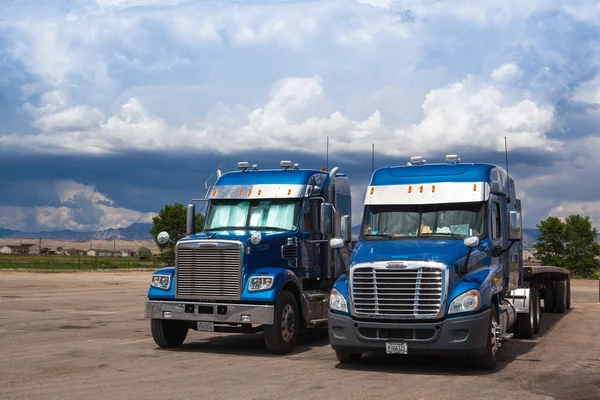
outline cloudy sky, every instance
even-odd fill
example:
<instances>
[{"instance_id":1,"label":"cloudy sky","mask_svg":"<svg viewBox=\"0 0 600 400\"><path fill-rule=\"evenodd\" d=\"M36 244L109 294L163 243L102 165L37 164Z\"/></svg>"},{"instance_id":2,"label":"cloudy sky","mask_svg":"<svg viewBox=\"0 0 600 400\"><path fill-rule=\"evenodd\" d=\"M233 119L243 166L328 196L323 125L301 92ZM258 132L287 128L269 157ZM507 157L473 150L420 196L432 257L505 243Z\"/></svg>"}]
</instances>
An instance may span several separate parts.
<instances>
[{"instance_id":1,"label":"cloudy sky","mask_svg":"<svg viewBox=\"0 0 600 400\"><path fill-rule=\"evenodd\" d=\"M404 164L410 155L424 155L429 161L442 160L445 154L458 153L464 161L504 163L504 136L508 137L510 171L516 178L518 194L523 200L525 227L533 227L543 217L583 212L600 225L600 187L598 179L600 144L600 7L594 0L492 0L484 1L424 0L257 0L203 1L169 0L3 0L0 15L0 227L23 230L94 230L145 222L165 204L204 195L204 183L217 167L231 171L241 159L265 167L276 167L280 159L291 159L305 167L324 167L326 136L330 137L330 163L350 175L355 197L353 223L358 223L361 196L371 173L371 143L375 144L377 166Z\"/></svg>"}]
</instances>

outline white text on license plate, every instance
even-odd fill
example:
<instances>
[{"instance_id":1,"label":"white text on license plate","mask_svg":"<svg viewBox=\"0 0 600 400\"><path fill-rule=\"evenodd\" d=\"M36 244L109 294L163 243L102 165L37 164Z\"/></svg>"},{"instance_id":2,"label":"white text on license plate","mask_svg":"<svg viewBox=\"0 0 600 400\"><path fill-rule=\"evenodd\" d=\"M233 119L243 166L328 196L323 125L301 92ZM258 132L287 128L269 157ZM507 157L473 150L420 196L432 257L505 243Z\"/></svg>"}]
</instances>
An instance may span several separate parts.
<instances>
[{"instance_id":1,"label":"white text on license plate","mask_svg":"<svg viewBox=\"0 0 600 400\"><path fill-rule=\"evenodd\" d=\"M386 353L389 354L407 354L407 343L405 342L398 342L394 343L386 342Z\"/></svg>"},{"instance_id":2,"label":"white text on license plate","mask_svg":"<svg viewBox=\"0 0 600 400\"><path fill-rule=\"evenodd\" d=\"M197 327L198 331L213 332L214 332L214 323L212 322L197 322Z\"/></svg>"}]
</instances>

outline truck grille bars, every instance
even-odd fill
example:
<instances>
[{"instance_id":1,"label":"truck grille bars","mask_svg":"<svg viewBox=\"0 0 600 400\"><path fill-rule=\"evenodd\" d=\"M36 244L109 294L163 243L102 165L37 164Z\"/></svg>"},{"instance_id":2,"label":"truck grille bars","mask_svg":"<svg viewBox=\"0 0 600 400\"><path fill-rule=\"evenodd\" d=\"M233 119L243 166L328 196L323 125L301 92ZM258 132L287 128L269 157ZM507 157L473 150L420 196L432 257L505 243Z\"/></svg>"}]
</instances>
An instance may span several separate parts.
<instances>
[{"instance_id":1,"label":"truck grille bars","mask_svg":"<svg viewBox=\"0 0 600 400\"><path fill-rule=\"evenodd\" d=\"M406 318L434 318L440 316L444 299L444 270L440 268L419 266L408 269L405 264L404 269L392 268L384 266L380 267L367 266L363 267L357 266L352 269L351 276L352 305L355 315L365 317L395 318L399 319Z\"/></svg>"},{"instance_id":2,"label":"truck grille bars","mask_svg":"<svg viewBox=\"0 0 600 400\"><path fill-rule=\"evenodd\" d=\"M176 297L182 299L231 300L238 300L241 295L241 267L242 247L240 242L230 242L202 241L204 242L181 243L177 249L176 282Z\"/></svg>"}]
</instances>

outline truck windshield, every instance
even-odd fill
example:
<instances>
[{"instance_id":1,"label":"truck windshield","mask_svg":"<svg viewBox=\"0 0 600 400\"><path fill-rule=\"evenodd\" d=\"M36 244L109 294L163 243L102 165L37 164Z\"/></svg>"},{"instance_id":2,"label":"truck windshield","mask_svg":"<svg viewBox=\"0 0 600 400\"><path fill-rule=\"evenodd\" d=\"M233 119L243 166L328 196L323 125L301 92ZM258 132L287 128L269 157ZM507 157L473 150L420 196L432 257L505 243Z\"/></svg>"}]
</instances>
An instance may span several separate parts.
<instances>
[{"instance_id":1,"label":"truck windshield","mask_svg":"<svg viewBox=\"0 0 600 400\"><path fill-rule=\"evenodd\" d=\"M365 239L388 238L420 238L461 239L467 236L472 236L476 235L483 236L485 216L485 202L421 205L374 205L366 207L361 237Z\"/></svg>"},{"instance_id":2,"label":"truck windshield","mask_svg":"<svg viewBox=\"0 0 600 400\"><path fill-rule=\"evenodd\" d=\"M213 200L209 211L205 231L231 229L231 230L248 229L294 231L298 228L297 227L300 200L296 199L250 200L233 200L226 199L222 200Z\"/></svg>"}]
</instances>

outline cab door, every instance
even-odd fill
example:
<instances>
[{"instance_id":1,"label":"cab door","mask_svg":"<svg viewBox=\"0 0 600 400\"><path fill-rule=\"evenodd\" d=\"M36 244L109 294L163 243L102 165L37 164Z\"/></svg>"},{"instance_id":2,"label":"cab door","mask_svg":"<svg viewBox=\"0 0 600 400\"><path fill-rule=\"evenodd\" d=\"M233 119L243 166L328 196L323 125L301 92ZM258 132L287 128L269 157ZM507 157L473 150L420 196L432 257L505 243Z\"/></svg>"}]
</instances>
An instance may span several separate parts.
<instances>
[{"instance_id":1,"label":"cab door","mask_svg":"<svg viewBox=\"0 0 600 400\"><path fill-rule=\"evenodd\" d=\"M505 226L508 222L506 217L506 198L503 196L492 195L491 198L489 212L489 237L491 240L494 248L505 249L508 245L508 237L507 230ZM501 266L503 273L502 277L505 285L507 284L506 279L508 278L509 262L508 253L506 252L498 256L491 255L491 264Z\"/></svg>"}]
</instances>

